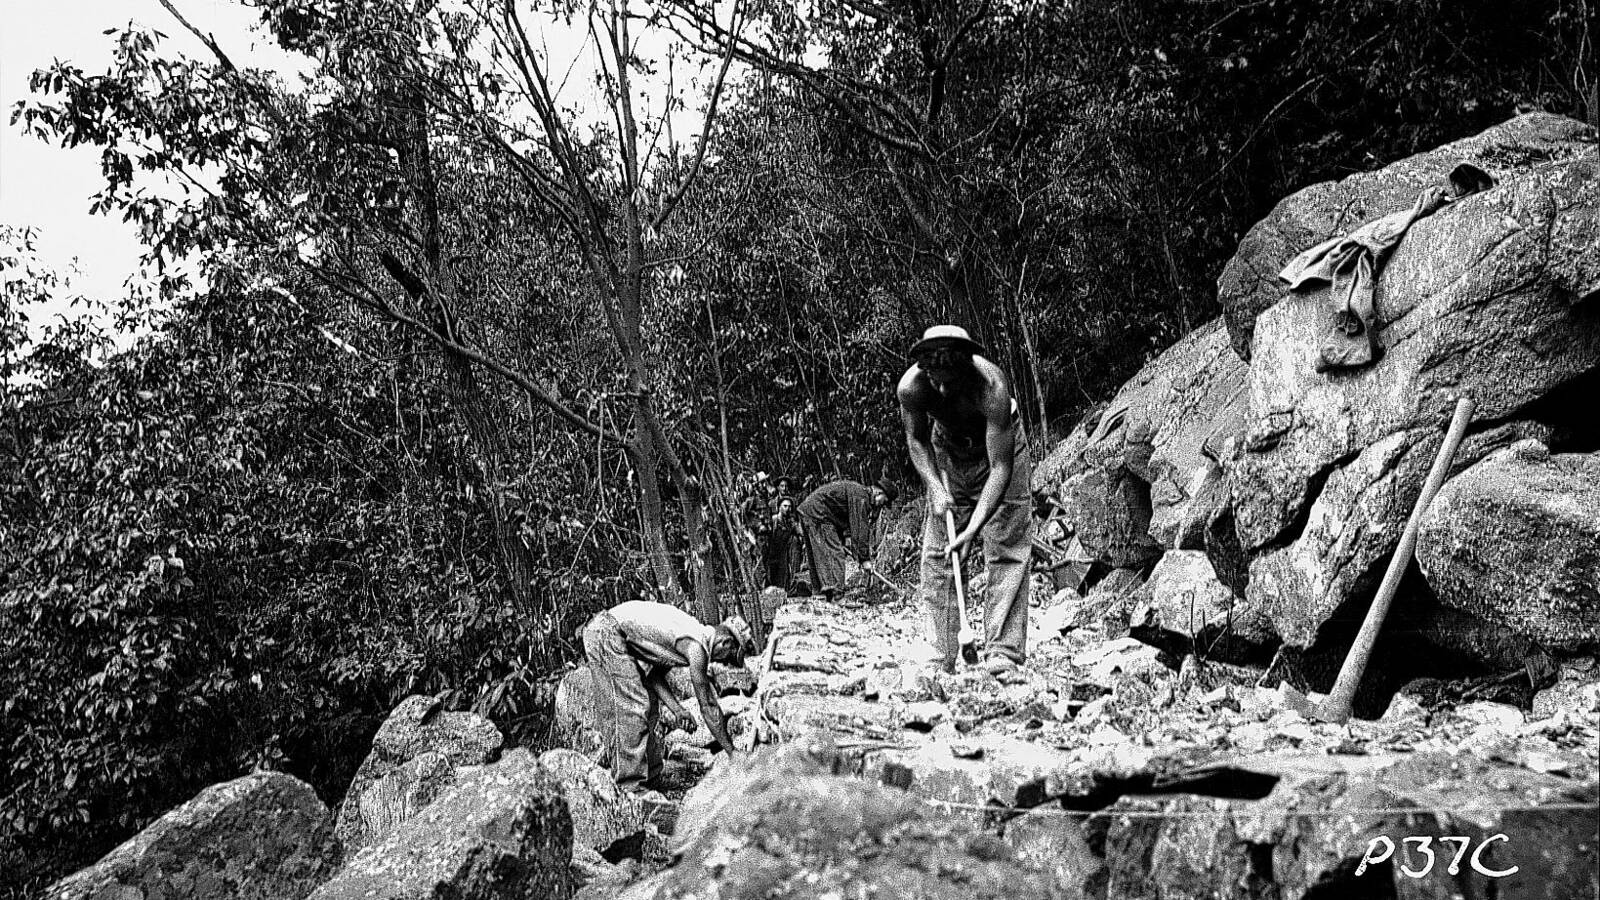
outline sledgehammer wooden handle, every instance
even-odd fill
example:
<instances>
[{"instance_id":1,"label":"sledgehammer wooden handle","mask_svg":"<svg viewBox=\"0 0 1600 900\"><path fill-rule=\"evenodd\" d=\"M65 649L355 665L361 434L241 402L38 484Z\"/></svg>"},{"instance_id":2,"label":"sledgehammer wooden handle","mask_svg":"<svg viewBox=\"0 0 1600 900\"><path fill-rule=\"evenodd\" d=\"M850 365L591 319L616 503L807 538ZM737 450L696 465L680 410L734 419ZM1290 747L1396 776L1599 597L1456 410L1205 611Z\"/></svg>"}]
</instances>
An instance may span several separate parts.
<instances>
[{"instance_id":1,"label":"sledgehammer wooden handle","mask_svg":"<svg viewBox=\"0 0 1600 900\"><path fill-rule=\"evenodd\" d=\"M1442 486L1476 405L1471 398L1463 396L1458 399L1450 425L1371 606L1343 664L1335 684L1317 712L1318 717L1331 722L1343 722L1348 720L1354 695L1367 666L1376 640L1403 575L1414 552L1421 521L1437 492Z\"/></svg>"}]
</instances>

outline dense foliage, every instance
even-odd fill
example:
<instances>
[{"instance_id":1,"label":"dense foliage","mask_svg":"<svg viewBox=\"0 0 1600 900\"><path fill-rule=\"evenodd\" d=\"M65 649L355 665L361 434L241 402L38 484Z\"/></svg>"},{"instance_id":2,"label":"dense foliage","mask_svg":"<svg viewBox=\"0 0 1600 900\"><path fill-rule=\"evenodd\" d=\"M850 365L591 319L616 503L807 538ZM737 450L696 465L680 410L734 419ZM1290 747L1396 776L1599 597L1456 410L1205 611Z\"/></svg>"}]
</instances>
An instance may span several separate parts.
<instances>
[{"instance_id":1,"label":"dense foliage","mask_svg":"<svg viewBox=\"0 0 1600 900\"><path fill-rule=\"evenodd\" d=\"M39 137L102 148L107 185L95 206L139 223L156 263L198 256L206 289L98 299L154 333L119 351L83 320L42 334L27 313L71 286L31 262L26 234L0 234L0 414L0 755L0 862L26 879L57 874L206 784L260 766L287 768L335 799L384 713L406 692L444 692L534 740L549 676L572 657L571 630L602 603L640 594L698 598L703 615L750 586L734 519L739 484L756 468L820 479L907 474L892 393L906 343L931 320L953 319L981 333L1016 382L1032 437L1042 443L1111 392L1151 354L1217 313L1212 283L1244 230L1289 191L1471 133L1531 106L1594 119L1598 109L1588 0L1438 3L1427 0L970 2L819 0L811 4L670 2L646 19L580 3L554 9L610 28L678 29L712 84L727 60L737 76L718 97L709 152L672 143L667 104L643 109L662 66L621 49L595 87L609 109L602 124L580 123L551 96L544 58L519 40L552 10L500 0L261 1L264 26L285 47L315 59L310 86L293 90L226 57L178 59L149 31L119 31L113 71L89 74L66 62L40 74L15 123ZM161 177L190 191L149 191Z\"/></svg>"}]
</instances>

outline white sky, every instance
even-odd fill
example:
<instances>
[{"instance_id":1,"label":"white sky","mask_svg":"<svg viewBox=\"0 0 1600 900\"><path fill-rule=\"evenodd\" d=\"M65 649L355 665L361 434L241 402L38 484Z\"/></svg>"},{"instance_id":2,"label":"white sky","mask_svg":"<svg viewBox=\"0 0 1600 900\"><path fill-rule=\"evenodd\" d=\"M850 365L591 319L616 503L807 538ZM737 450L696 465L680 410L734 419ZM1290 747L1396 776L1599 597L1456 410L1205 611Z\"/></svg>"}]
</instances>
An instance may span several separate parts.
<instances>
[{"instance_id":1,"label":"white sky","mask_svg":"<svg viewBox=\"0 0 1600 900\"><path fill-rule=\"evenodd\" d=\"M0 0L0 183L0 223L36 228L41 261L64 274L75 261L80 273L73 284L79 294L110 299L122 295L124 281L136 271L141 248L134 228L120 219L121 214L90 216L90 197L102 187L98 147L80 147L69 150L21 134L9 121L14 103L27 96L29 74L61 58L93 74L107 70L112 58L115 37L103 33L133 21L165 33L164 51L209 60L209 52L155 0ZM173 0L176 6L197 28L212 34L237 65L278 71L289 84L298 84L297 72L309 70L303 59L282 51L257 25L257 12L233 0ZM571 60L582 42L567 28L551 28L545 34L552 51L552 71L558 61ZM580 62L565 91L579 105L590 106L597 95ZM690 140L700 125L693 112L674 117L679 141ZM678 72L678 86L681 91L697 72Z\"/></svg>"},{"instance_id":2,"label":"white sky","mask_svg":"<svg viewBox=\"0 0 1600 900\"><path fill-rule=\"evenodd\" d=\"M205 59L205 47L172 19L156 0L0 0L0 199L0 222L37 228L40 255L45 262L63 273L75 257L81 273L74 286L87 296L110 297L121 294L123 282L136 270L140 247L135 229L117 216L90 216L88 199L102 187L98 148L81 146L70 150L22 135L9 121L13 105L27 95L29 74L59 59L72 62L91 74L107 70L111 62L114 38L103 31L124 27L131 21L155 28L168 36L168 48ZM255 12L228 0L176 0L177 7L200 29L212 32L239 64L293 72L295 62L266 36L251 33Z\"/></svg>"}]
</instances>

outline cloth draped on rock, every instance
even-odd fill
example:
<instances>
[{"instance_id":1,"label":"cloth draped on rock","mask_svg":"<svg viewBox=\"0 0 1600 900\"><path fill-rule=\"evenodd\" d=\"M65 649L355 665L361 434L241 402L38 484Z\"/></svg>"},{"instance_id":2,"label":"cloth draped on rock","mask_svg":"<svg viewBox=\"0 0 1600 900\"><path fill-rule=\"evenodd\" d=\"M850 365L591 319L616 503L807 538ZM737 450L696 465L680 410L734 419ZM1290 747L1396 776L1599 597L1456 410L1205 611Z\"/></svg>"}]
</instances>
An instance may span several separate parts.
<instances>
[{"instance_id":1,"label":"cloth draped on rock","mask_svg":"<svg viewBox=\"0 0 1600 900\"><path fill-rule=\"evenodd\" d=\"M1328 284L1333 307L1329 328L1325 331L1316 366L1316 371L1357 368L1373 363L1378 355L1375 332L1378 323L1373 294L1381 265L1415 222L1434 213L1448 203L1494 187L1494 179L1472 163L1460 163L1448 174L1449 190L1430 188L1423 190L1409 209L1378 218L1343 236L1331 238L1297 255L1278 275L1295 292Z\"/></svg>"},{"instance_id":2,"label":"cloth draped on rock","mask_svg":"<svg viewBox=\"0 0 1600 900\"><path fill-rule=\"evenodd\" d=\"M1003 656L1019 663L1025 661L1030 565L1032 555L1031 464L1026 438L1019 426L1016 430L1011 477L1002 501L981 532L987 579L984 595L984 655ZM920 579L920 590L929 625L930 641L944 668L953 669L958 652L959 618L954 592L952 565L945 552L948 542L944 517L934 515L930 506L924 522ZM962 440L935 423L932 441L935 465L948 478L958 532L969 521L990 471L984 440ZM971 577L971 565L963 565L963 575ZM963 563L972 557L966 552Z\"/></svg>"},{"instance_id":3,"label":"cloth draped on rock","mask_svg":"<svg viewBox=\"0 0 1600 900\"><path fill-rule=\"evenodd\" d=\"M1357 368L1374 362L1378 354L1375 336L1377 322L1374 301L1375 283L1380 265L1415 222L1437 210L1445 200L1442 190L1430 189L1423 192L1409 210L1394 213L1368 223L1346 235L1329 239L1297 255L1280 273L1280 278L1288 283L1290 291L1301 291L1328 284L1333 305L1331 322L1324 333L1316 367L1317 371Z\"/></svg>"},{"instance_id":4,"label":"cloth draped on rock","mask_svg":"<svg viewBox=\"0 0 1600 900\"><path fill-rule=\"evenodd\" d=\"M820 594L840 593L844 588L845 554L844 538L848 534L857 562L866 562L872 555L871 525L872 507L872 489L853 481L842 480L823 485L809 495L798 507L807 552L802 577Z\"/></svg>"},{"instance_id":5,"label":"cloth draped on rock","mask_svg":"<svg viewBox=\"0 0 1600 900\"><path fill-rule=\"evenodd\" d=\"M702 624L688 613L666 604L647 601L629 601L596 615L583 630L582 639L586 660L593 675L594 693L593 724L601 740L602 764L609 765L614 779L624 790L639 790L659 776L662 766L662 747L654 726L659 716L659 698L645 683L656 667L671 668L686 665L688 661L676 645L681 638L690 637L710 648L715 627Z\"/></svg>"}]
</instances>

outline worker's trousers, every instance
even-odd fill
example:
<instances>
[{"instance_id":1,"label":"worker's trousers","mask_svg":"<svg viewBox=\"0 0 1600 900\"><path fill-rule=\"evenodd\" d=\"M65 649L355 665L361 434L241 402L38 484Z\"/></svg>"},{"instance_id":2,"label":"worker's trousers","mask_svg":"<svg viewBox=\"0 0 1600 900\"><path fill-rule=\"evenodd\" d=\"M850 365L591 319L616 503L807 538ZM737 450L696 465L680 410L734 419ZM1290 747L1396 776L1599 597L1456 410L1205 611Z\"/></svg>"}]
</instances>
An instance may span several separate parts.
<instances>
[{"instance_id":1,"label":"worker's trousers","mask_svg":"<svg viewBox=\"0 0 1600 900\"><path fill-rule=\"evenodd\" d=\"M645 666L628 653L627 646L616 620L609 612L600 612L583 630L584 651L593 679L593 724L600 737L603 765L608 765L617 784L625 790L638 791L659 776L662 766L662 751L655 727L659 714L659 699L645 686Z\"/></svg>"},{"instance_id":2,"label":"worker's trousers","mask_svg":"<svg viewBox=\"0 0 1600 900\"><path fill-rule=\"evenodd\" d=\"M832 521L801 515L802 529L806 543L806 566L803 576L810 584L815 594L835 594L843 592L845 584L845 570L846 550L843 540Z\"/></svg>"},{"instance_id":3,"label":"worker's trousers","mask_svg":"<svg viewBox=\"0 0 1600 900\"><path fill-rule=\"evenodd\" d=\"M1026 648L1032 529L1030 492L1031 466L1025 441L1018 433L1010 481L1001 504L981 531L983 555L988 575L984 598L984 655L1004 656L1019 664L1025 660ZM948 544L945 519L934 514L930 505L924 524L920 590L929 622L930 640L945 669L953 669L958 652L959 617L954 589L952 564L945 552ZM954 503L956 528L959 532L969 520L990 471L986 455L970 461L953 459L935 444L935 465L947 476ZM962 556L963 575L970 578L974 570L969 562L976 541L964 548Z\"/></svg>"}]
</instances>

